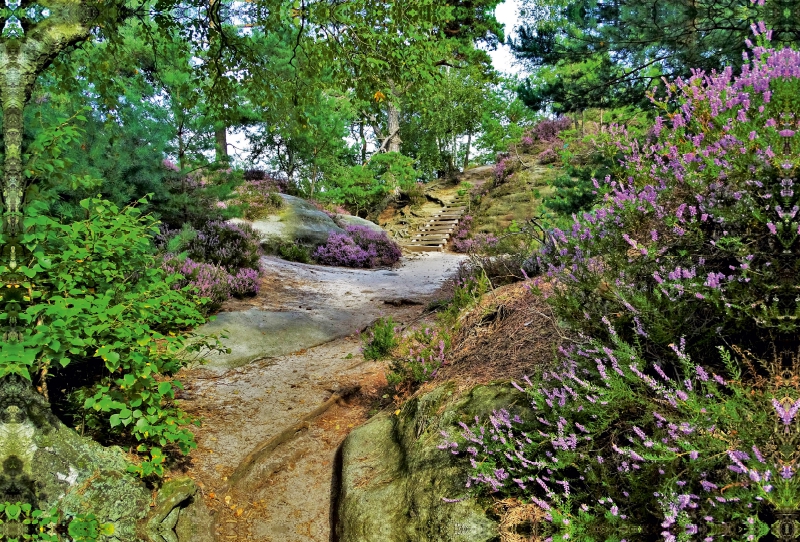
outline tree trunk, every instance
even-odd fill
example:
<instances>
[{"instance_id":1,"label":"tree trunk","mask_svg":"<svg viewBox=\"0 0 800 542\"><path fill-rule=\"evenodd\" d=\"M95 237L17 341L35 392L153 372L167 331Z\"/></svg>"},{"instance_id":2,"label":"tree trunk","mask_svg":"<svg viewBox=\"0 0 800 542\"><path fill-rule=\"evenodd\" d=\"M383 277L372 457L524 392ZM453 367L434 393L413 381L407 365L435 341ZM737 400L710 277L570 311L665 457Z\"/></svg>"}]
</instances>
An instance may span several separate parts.
<instances>
[{"instance_id":1,"label":"tree trunk","mask_svg":"<svg viewBox=\"0 0 800 542\"><path fill-rule=\"evenodd\" d=\"M603 133L604 132L603 125L603 114L604 112L602 108L601 108L599 112L599 129L600 133Z\"/></svg>"},{"instance_id":2,"label":"tree trunk","mask_svg":"<svg viewBox=\"0 0 800 542\"><path fill-rule=\"evenodd\" d=\"M226 132L227 128L224 124L219 127L215 128L215 153L217 162L227 162L229 157L227 149L227 134Z\"/></svg>"},{"instance_id":3,"label":"tree trunk","mask_svg":"<svg viewBox=\"0 0 800 542\"><path fill-rule=\"evenodd\" d=\"M362 120L359 124L359 134L361 141L361 163L362 165L366 163L367 146L367 142L365 136L364 123Z\"/></svg>"},{"instance_id":4,"label":"tree trunk","mask_svg":"<svg viewBox=\"0 0 800 542\"><path fill-rule=\"evenodd\" d=\"M469 131L467 140L465 156L463 166L463 171L466 171L468 167L469 163L470 153L471 141L472 133L470 132Z\"/></svg>"},{"instance_id":5,"label":"tree trunk","mask_svg":"<svg viewBox=\"0 0 800 542\"><path fill-rule=\"evenodd\" d=\"M184 171L185 167L185 154L184 131L184 124L182 119L178 127L178 134L177 132L179 146L178 151L178 164L181 171Z\"/></svg>"},{"instance_id":6,"label":"tree trunk","mask_svg":"<svg viewBox=\"0 0 800 542\"><path fill-rule=\"evenodd\" d=\"M399 119L400 111L395 102L396 101L388 102L388 131L389 143L387 149L388 152L400 152L402 142L399 135L400 122Z\"/></svg>"}]
</instances>

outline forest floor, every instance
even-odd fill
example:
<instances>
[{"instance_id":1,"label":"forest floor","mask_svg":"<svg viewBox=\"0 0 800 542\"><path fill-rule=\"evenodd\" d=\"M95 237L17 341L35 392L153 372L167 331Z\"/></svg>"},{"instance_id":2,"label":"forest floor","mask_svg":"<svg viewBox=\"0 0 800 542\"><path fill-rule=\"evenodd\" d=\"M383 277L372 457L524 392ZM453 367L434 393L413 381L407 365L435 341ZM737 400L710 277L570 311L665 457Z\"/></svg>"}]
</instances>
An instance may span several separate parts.
<instances>
[{"instance_id":1,"label":"forest floor","mask_svg":"<svg viewBox=\"0 0 800 542\"><path fill-rule=\"evenodd\" d=\"M454 274L463 256L449 253L430 253L421 255L407 255L396 269L360 270L305 265L272 258L263 259L268 271L258 297L229 304L222 311L239 312L263 311L262 318L280 318L291 312L302 312L308 326L318 325L339 331L339 337L319 345L303 344L295 336L277 337L277 353L237 367L211 361L208 365L186 369L177 376L187 387L181 398L181 407L203 421L196 431L198 447L183 465L173 470L173 475L188 474L200 484L202 498L214 514L218 541L331 541L332 495L337 485L333 477L337 449L351 429L365 422L374 413L385 385L385 363L364 361L358 332L380 316L390 316L404 326L424 316L427 304L445 295L446 280Z\"/></svg>"}]
</instances>

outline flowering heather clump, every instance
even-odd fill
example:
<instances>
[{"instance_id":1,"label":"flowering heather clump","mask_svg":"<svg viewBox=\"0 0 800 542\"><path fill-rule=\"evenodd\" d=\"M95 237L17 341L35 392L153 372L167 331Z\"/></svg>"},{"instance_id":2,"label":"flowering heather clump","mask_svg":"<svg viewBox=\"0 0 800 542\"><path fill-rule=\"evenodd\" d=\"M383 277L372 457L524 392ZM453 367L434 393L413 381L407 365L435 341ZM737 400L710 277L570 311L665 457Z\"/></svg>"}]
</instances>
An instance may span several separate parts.
<instances>
[{"instance_id":1,"label":"flowering heather clump","mask_svg":"<svg viewBox=\"0 0 800 542\"><path fill-rule=\"evenodd\" d=\"M206 312L212 312L220 307L222 303L230 298L231 290L229 282L231 277L224 268L213 264L197 262L188 257L182 261L177 258L167 255L162 264L162 269L172 274L177 273L184 276L183 280L175 282L173 286L177 290L189 286L194 288L198 297L209 299L204 308Z\"/></svg>"},{"instance_id":2,"label":"flowering heather clump","mask_svg":"<svg viewBox=\"0 0 800 542\"><path fill-rule=\"evenodd\" d=\"M403 339L399 354L393 358L387 378L389 385L399 392L411 391L417 386L434 378L441 367L447 363L446 354L451 348L451 337L443 330L436 327L426 327L415 330Z\"/></svg>"},{"instance_id":3,"label":"flowering heather clump","mask_svg":"<svg viewBox=\"0 0 800 542\"><path fill-rule=\"evenodd\" d=\"M264 192L270 192L287 193L288 187L288 180L286 179L274 176L263 170L255 169L248 169L243 172L243 177L250 185L255 187Z\"/></svg>"},{"instance_id":4,"label":"flowering heather clump","mask_svg":"<svg viewBox=\"0 0 800 542\"><path fill-rule=\"evenodd\" d=\"M548 164L556 162L558 160L559 156L555 149L552 147L547 147L537 155L537 161L541 164Z\"/></svg>"},{"instance_id":5,"label":"flowering heather clump","mask_svg":"<svg viewBox=\"0 0 800 542\"><path fill-rule=\"evenodd\" d=\"M377 261L377 253L374 247L371 249L365 249L358 245L349 235L332 232L324 245L320 245L313 253L313 257L321 264L348 267L363 268L374 267L373 262Z\"/></svg>"},{"instance_id":6,"label":"flowering heather clump","mask_svg":"<svg viewBox=\"0 0 800 542\"><path fill-rule=\"evenodd\" d=\"M534 126L530 135L533 138L539 141L546 142L554 142L562 131L570 129L572 126L572 121L567 117L560 117L554 120L547 119L540 122Z\"/></svg>"},{"instance_id":7,"label":"flowering heather clump","mask_svg":"<svg viewBox=\"0 0 800 542\"><path fill-rule=\"evenodd\" d=\"M402 258L402 252L398 245L388 237L384 231L377 231L365 226L352 225L345 227L345 230L360 247L367 249L374 247L378 258L376 266L381 265L385 266L392 265Z\"/></svg>"},{"instance_id":8,"label":"flowering heather clump","mask_svg":"<svg viewBox=\"0 0 800 542\"><path fill-rule=\"evenodd\" d=\"M244 210L244 218L251 220L262 218L283 205L283 200L278 193L284 193L286 188L286 181L271 177L249 179L245 175L245 181L235 189L231 203L241 205Z\"/></svg>"},{"instance_id":9,"label":"flowering heather clump","mask_svg":"<svg viewBox=\"0 0 800 542\"><path fill-rule=\"evenodd\" d=\"M800 378L800 303L796 278L800 272L800 192L794 189L800 167L800 53L791 49L773 50L755 46L739 77L730 69L668 84L666 101L653 101L665 113L656 119L652 139L644 146L618 130L618 147L626 156L623 176L604 181L611 188L600 206L577 217L569 231L555 230L539 261L553 287L550 301L557 315L583 337L580 343L561 351L563 366L517 387L529 396L535 414L524 420L498 410L487 423L463 424L461 435L446 435L442 448L469 459L474 470L467 484L500 493L523 495L548 512L550 540L724 540L793 539L800 498L800 394L797 383ZM769 36L762 23L753 31Z\"/></svg>"},{"instance_id":10,"label":"flowering heather clump","mask_svg":"<svg viewBox=\"0 0 800 542\"><path fill-rule=\"evenodd\" d=\"M468 252L472 245L471 239L469 239L471 226L474 218L470 215L464 215L461 219L455 232L452 238L452 247L454 251L463 253Z\"/></svg>"},{"instance_id":11,"label":"flowering heather clump","mask_svg":"<svg viewBox=\"0 0 800 542\"><path fill-rule=\"evenodd\" d=\"M493 172L495 185L498 185L505 181L510 175L516 171L518 164L508 153L503 153L498 156Z\"/></svg>"},{"instance_id":12,"label":"flowering heather clump","mask_svg":"<svg viewBox=\"0 0 800 542\"><path fill-rule=\"evenodd\" d=\"M235 224L223 221L212 221L204 224L197 230L197 236L188 243L186 247L189 257L197 261L212 263L223 267L230 273L237 273L240 268L258 269L261 253L260 238L257 232L250 226L246 224Z\"/></svg>"},{"instance_id":13,"label":"flowering heather clump","mask_svg":"<svg viewBox=\"0 0 800 542\"><path fill-rule=\"evenodd\" d=\"M625 339L644 341L657 360L669 356L674 336L685 336L694 355L721 341L742 345L760 355L770 353L776 341L793 345L800 308L794 279L800 271L799 215L800 191L794 190L800 163L800 112L792 107L800 86L800 53L789 49L777 51L754 48L754 60L743 67L742 76L734 77L731 68L713 75L696 74L687 81L679 80L667 87L667 102L655 104L667 113L655 120L656 141L643 147L620 131L618 147L627 155L625 176L605 181L610 189L600 208L577 217L570 231L555 230L556 248L541 259L550 277L558 281L554 303L560 316L590 336L608 337L600 317L609 316Z\"/></svg>"},{"instance_id":14,"label":"flowering heather clump","mask_svg":"<svg viewBox=\"0 0 800 542\"><path fill-rule=\"evenodd\" d=\"M453 243L453 248L456 252L476 254L485 254L492 251L497 245L499 241L497 237L491 234L476 234L473 238L461 240L456 239Z\"/></svg>"},{"instance_id":15,"label":"flowering heather clump","mask_svg":"<svg viewBox=\"0 0 800 542\"><path fill-rule=\"evenodd\" d=\"M234 275L230 275L229 283L231 294L235 297L240 297L253 296L258 293L260 284L260 275L258 270L246 268L242 268Z\"/></svg>"},{"instance_id":16,"label":"flowering heather clump","mask_svg":"<svg viewBox=\"0 0 800 542\"><path fill-rule=\"evenodd\" d=\"M335 221L339 215L350 215L349 211L340 205L332 204L329 203L325 204L315 200L310 199L306 201Z\"/></svg>"},{"instance_id":17,"label":"flowering heather clump","mask_svg":"<svg viewBox=\"0 0 800 542\"><path fill-rule=\"evenodd\" d=\"M364 226L347 226L344 234L331 233L327 242L316 249L313 256L319 263L346 267L367 268L391 265L399 261L402 253L398 245L386 236L385 232L378 232Z\"/></svg>"},{"instance_id":18,"label":"flowering heather clump","mask_svg":"<svg viewBox=\"0 0 800 542\"><path fill-rule=\"evenodd\" d=\"M469 460L473 470L466 485L505 495L525 496L546 511L549 524L541 527L555 540L754 540L769 532L776 510L795 508L799 497L795 458L774 453L776 442L796 442L800 422L796 415L800 402L794 389L775 390L766 386L746 386L730 381L695 363L677 346L675 354L682 362L682 369L667 375L663 370L645 372L639 351L617 339L610 348L597 340L561 353L565 360L561 369L545 372L541 379L514 386L529 396L534 413L524 420L500 409L485 423L461 424L460 435L446 434L441 448ZM726 538L727 528L737 533L737 538Z\"/></svg>"}]
</instances>

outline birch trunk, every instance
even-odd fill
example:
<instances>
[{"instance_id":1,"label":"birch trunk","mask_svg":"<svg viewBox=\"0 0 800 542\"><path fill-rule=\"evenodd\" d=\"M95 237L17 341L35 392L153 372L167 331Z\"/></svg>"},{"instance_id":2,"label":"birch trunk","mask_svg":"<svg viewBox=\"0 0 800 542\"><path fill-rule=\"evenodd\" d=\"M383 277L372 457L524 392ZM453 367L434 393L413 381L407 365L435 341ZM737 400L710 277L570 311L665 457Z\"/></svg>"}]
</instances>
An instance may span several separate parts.
<instances>
[{"instance_id":1,"label":"birch trunk","mask_svg":"<svg viewBox=\"0 0 800 542\"><path fill-rule=\"evenodd\" d=\"M388 102L388 109L387 113L388 117L388 126L389 142L387 148L387 152L400 152L402 142L399 135L400 121L399 122L400 111L395 102L396 101Z\"/></svg>"}]
</instances>

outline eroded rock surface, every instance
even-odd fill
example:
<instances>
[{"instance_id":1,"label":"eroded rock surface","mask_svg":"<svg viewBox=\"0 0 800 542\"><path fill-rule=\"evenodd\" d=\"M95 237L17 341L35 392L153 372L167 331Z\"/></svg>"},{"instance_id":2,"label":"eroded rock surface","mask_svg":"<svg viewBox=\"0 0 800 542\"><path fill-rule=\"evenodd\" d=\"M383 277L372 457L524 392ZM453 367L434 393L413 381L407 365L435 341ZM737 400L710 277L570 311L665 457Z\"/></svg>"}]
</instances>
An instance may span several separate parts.
<instances>
[{"instance_id":1,"label":"eroded rock surface","mask_svg":"<svg viewBox=\"0 0 800 542\"><path fill-rule=\"evenodd\" d=\"M52 414L49 404L24 380L15 376L6 376L0 383L0 502L30 504L33 509L48 511L55 507L65 525L76 518L90 518L84 528L90 539L101 542L211 542L211 518L200 502L194 499L197 489L191 480L183 480L178 483L167 483L158 494L156 507L151 511L152 493L139 478L127 472L129 464L120 448L103 446L79 434L62 423ZM28 526L5 517L4 534L14 533L21 537L27 532Z\"/></svg>"},{"instance_id":2,"label":"eroded rock surface","mask_svg":"<svg viewBox=\"0 0 800 542\"><path fill-rule=\"evenodd\" d=\"M526 398L508 385L477 386L462 394L457 393L452 384L445 384L424 395L406 402L399 415L383 412L352 432L342 446L342 468L336 530L339 542L484 542L498 537L497 523L487 515L486 504L468 495L464 487L467 477L467 464L437 447L442 443L441 430L453 435L461 431L457 422L471 423L476 415L483 419L495 409L507 408L512 415L529 416L531 411ZM465 499L450 504L443 499Z\"/></svg>"},{"instance_id":3,"label":"eroded rock surface","mask_svg":"<svg viewBox=\"0 0 800 542\"><path fill-rule=\"evenodd\" d=\"M315 247L325 243L331 232L343 233L344 231L329 216L307 201L290 195L280 194L284 201L283 206L273 215L253 222L252 226L261 236L265 246L274 248L282 244L302 244Z\"/></svg>"},{"instance_id":4,"label":"eroded rock surface","mask_svg":"<svg viewBox=\"0 0 800 542\"><path fill-rule=\"evenodd\" d=\"M137 540L137 522L144 518L149 509L150 492L141 481L126 472L128 465L120 448L106 448L80 435L60 422L51 412L48 403L22 379L11 376L0 381L0 463L2 470L0 477L0 501L30 503L35 509L48 510L55 505L62 516L68 518L92 513L100 524L110 525L98 540L127 542Z\"/></svg>"}]
</instances>

